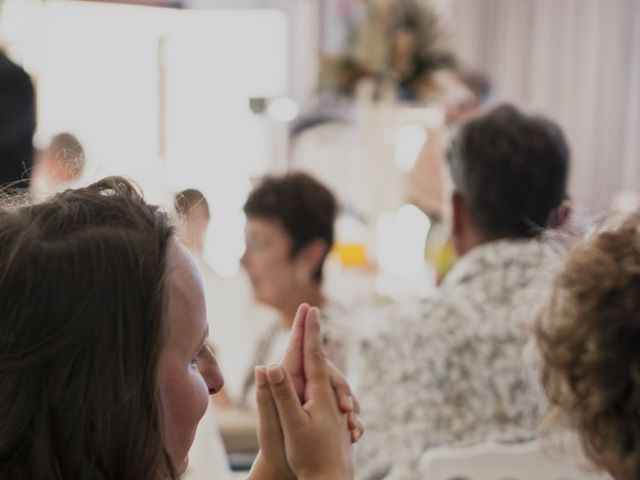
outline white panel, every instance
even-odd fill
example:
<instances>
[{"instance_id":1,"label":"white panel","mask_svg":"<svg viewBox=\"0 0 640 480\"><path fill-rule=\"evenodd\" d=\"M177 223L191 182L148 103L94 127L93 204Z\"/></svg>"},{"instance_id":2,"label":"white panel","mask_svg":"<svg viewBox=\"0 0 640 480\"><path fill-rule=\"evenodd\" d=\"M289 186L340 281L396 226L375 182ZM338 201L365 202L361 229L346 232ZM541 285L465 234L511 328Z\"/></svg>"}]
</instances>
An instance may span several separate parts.
<instances>
[{"instance_id":1,"label":"white panel","mask_svg":"<svg viewBox=\"0 0 640 480\"><path fill-rule=\"evenodd\" d=\"M182 15L170 32L166 50L167 92L167 158L171 182L178 188L195 184L210 190L217 187L227 191L232 184L237 188L237 178L242 177L246 183L249 175L263 174L270 165L271 146L265 119L250 112L249 97L271 97L283 95L286 84L286 22L282 13L267 11L199 11ZM239 192L211 191L211 195L228 197Z\"/></svg>"},{"instance_id":2,"label":"white panel","mask_svg":"<svg viewBox=\"0 0 640 480\"><path fill-rule=\"evenodd\" d=\"M125 174L151 189L157 180L152 173L157 171L158 130L157 126L158 104L157 36L153 32L154 25L149 21L154 11L146 8L64 2L54 2L45 5L45 26L42 39L44 51L38 75L38 92L39 134L46 136L67 130L77 135L87 150L87 175L94 178L112 174Z\"/></svg>"},{"instance_id":3,"label":"white panel","mask_svg":"<svg viewBox=\"0 0 640 480\"><path fill-rule=\"evenodd\" d=\"M208 198L213 211L213 220L207 245L207 256L217 271L223 274L233 274L244 247L243 233L244 219L241 209L251 186L249 179L267 172L273 166L273 124L264 116L256 116L249 108L249 97L275 97L285 94L287 65L286 18L282 13L275 11L186 11L169 31L165 58L167 75L166 142L168 177L171 187L175 190L191 187L200 188Z\"/></svg>"},{"instance_id":4,"label":"white panel","mask_svg":"<svg viewBox=\"0 0 640 480\"><path fill-rule=\"evenodd\" d=\"M190 187L199 188L208 196L214 215L208 250L219 272L232 273L242 252L244 218L241 209L250 187L250 179L273 168L277 125L265 116L258 116L249 110L249 97L278 97L286 94L288 65L287 17L278 10L222 10L188 11L105 4L60 1L43 4L36 9L39 28L27 36L16 35L26 20L25 8L18 9L5 20L16 32L13 45L29 57L30 69L36 76L39 121L38 136L44 140L61 131L68 131L78 136L87 153L87 181L113 174L127 175L141 185L150 200L169 202L174 191ZM35 21L35 14L30 9L28 17Z\"/></svg>"}]
</instances>

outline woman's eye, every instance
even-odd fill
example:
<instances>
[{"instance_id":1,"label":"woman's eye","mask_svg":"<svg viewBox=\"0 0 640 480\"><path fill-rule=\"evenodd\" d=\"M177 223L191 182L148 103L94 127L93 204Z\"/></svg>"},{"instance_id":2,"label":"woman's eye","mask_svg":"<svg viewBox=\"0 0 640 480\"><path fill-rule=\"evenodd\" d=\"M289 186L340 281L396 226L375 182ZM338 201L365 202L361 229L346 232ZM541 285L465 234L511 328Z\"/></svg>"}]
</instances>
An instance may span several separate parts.
<instances>
[{"instance_id":1,"label":"woman's eye","mask_svg":"<svg viewBox=\"0 0 640 480\"><path fill-rule=\"evenodd\" d=\"M207 345L204 345L201 349L197 354L195 358L191 360L190 364L192 368L197 368L198 366L198 357L200 357L203 353L207 351L208 347Z\"/></svg>"}]
</instances>

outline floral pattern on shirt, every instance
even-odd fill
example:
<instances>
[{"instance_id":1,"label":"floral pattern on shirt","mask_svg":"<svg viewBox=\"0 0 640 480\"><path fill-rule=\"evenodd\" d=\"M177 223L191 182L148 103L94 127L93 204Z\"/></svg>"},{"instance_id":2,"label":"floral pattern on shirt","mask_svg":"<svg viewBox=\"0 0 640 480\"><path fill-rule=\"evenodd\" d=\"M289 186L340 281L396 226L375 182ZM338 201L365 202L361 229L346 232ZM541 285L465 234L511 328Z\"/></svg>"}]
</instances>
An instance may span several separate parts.
<instances>
[{"instance_id":1,"label":"floral pattern on shirt","mask_svg":"<svg viewBox=\"0 0 640 480\"><path fill-rule=\"evenodd\" d=\"M362 342L356 360L356 370L363 418L367 431L357 448L358 479L406 479L421 478L416 469L421 453L433 446L470 444L490 440L506 442L526 440L535 437L542 402L529 385L529 378L522 360L522 352L529 332L523 323L530 320L541 300L546 296L552 277L554 256L549 248L540 240L501 240L478 246L460 259L435 295L422 302L395 305L384 314L385 321L379 332Z\"/></svg>"}]
</instances>

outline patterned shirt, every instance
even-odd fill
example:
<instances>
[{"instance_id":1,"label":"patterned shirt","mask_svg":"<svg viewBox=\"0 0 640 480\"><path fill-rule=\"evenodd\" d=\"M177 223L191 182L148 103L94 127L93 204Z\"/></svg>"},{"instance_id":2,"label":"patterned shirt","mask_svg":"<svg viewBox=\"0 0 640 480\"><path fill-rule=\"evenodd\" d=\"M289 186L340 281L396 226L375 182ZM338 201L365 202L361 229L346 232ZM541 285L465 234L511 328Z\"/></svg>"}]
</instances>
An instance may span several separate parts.
<instances>
[{"instance_id":1,"label":"patterned shirt","mask_svg":"<svg viewBox=\"0 0 640 480\"><path fill-rule=\"evenodd\" d=\"M551 284L553 253L541 240L501 240L478 246L459 260L434 296L419 303L394 305L384 316L385 322L376 334L363 341L356 359L358 390L366 432L357 449L358 479L406 479L421 478L416 469L421 454L428 448L441 445L460 445L492 440L505 442L532 439L535 435L542 403L531 386L521 357L528 333L523 323L530 320Z\"/></svg>"}]
</instances>

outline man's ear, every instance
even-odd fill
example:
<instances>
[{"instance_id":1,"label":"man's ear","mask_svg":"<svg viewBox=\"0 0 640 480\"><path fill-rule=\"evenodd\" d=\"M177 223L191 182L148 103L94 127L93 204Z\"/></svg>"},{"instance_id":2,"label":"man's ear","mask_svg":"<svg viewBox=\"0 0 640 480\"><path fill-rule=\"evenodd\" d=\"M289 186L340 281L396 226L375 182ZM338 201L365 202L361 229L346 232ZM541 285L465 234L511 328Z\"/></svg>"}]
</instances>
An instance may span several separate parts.
<instances>
[{"instance_id":1,"label":"man's ear","mask_svg":"<svg viewBox=\"0 0 640 480\"><path fill-rule=\"evenodd\" d=\"M297 260L305 270L309 272L310 279L316 271L320 268L325 258L328 251L328 244L322 239L316 238L301 249L297 256Z\"/></svg>"},{"instance_id":2,"label":"man's ear","mask_svg":"<svg viewBox=\"0 0 640 480\"><path fill-rule=\"evenodd\" d=\"M452 215L452 234L453 238L462 236L466 232L467 218L467 213L464 199L461 194L454 192L451 197Z\"/></svg>"},{"instance_id":3,"label":"man's ear","mask_svg":"<svg viewBox=\"0 0 640 480\"><path fill-rule=\"evenodd\" d=\"M457 255L462 256L475 246L481 242L476 230L471 222L467 205L464 196L455 192L452 196L452 227L451 238Z\"/></svg>"},{"instance_id":4,"label":"man's ear","mask_svg":"<svg viewBox=\"0 0 640 480\"><path fill-rule=\"evenodd\" d=\"M571 198L567 197L562 202L553 215L551 227L554 228L561 228L567 225L571 218L573 211L573 204Z\"/></svg>"}]
</instances>

